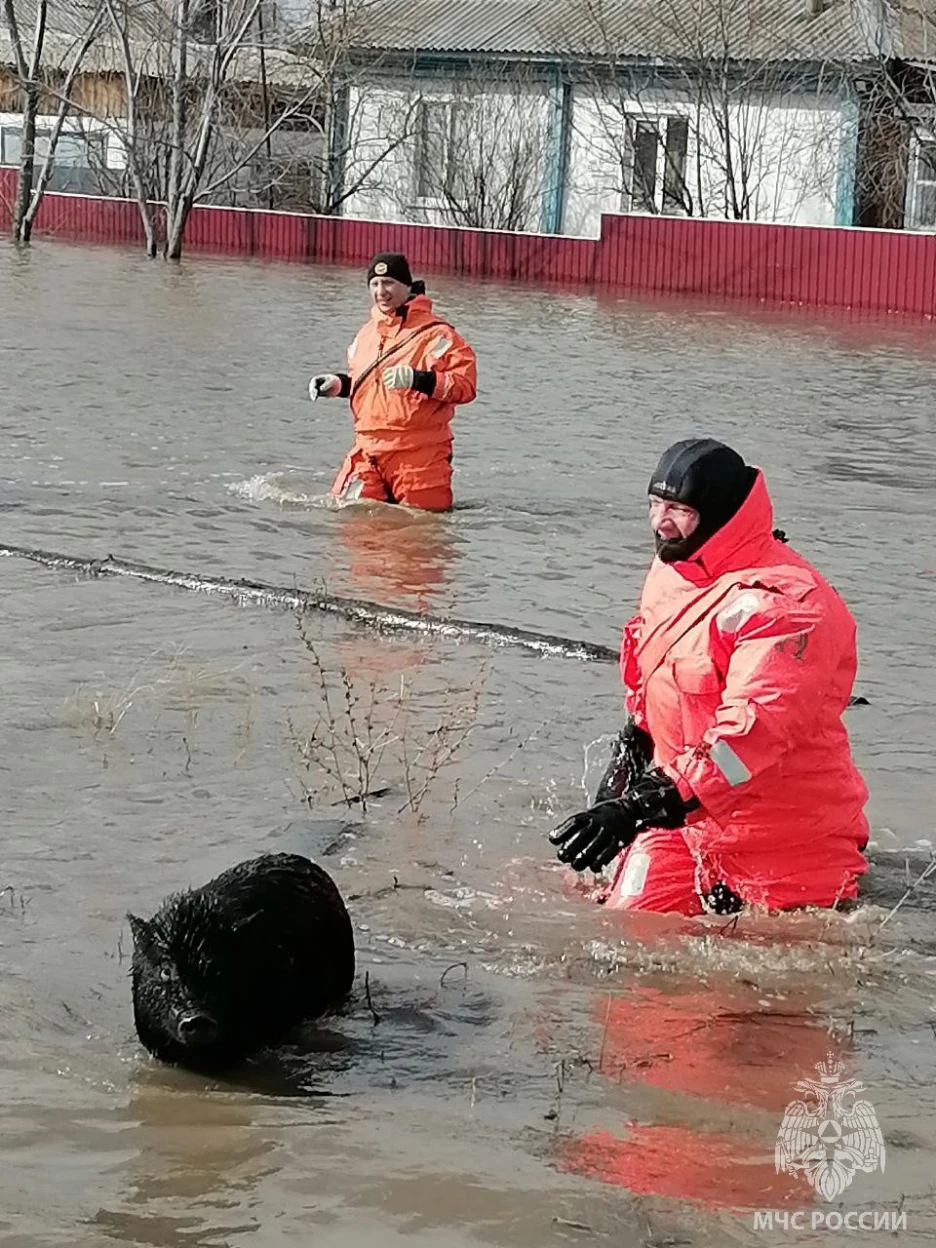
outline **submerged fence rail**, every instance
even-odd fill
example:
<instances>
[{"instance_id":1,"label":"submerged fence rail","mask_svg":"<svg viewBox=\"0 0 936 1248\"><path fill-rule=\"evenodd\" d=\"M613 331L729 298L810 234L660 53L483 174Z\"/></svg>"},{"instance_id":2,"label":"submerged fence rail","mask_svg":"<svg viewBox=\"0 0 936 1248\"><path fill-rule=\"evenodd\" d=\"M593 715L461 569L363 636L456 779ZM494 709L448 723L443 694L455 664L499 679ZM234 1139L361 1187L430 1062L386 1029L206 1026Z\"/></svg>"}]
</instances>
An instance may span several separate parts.
<instances>
[{"instance_id":1,"label":"submerged fence rail","mask_svg":"<svg viewBox=\"0 0 936 1248\"><path fill-rule=\"evenodd\" d=\"M175 571L113 557L98 559L0 543L0 558L21 558L55 570L71 571L90 578L106 576L118 577L222 596L241 604L287 609L300 613L319 612L385 633L410 633L518 647L546 657L563 657L595 662L618 662L619 651L597 643L535 632L506 625L486 623L386 607L374 602L311 590L275 586L251 580ZM851 697L848 705L867 705L867 698Z\"/></svg>"},{"instance_id":2,"label":"submerged fence rail","mask_svg":"<svg viewBox=\"0 0 936 1248\"><path fill-rule=\"evenodd\" d=\"M509 626L469 621L387 607L370 601L334 595L327 592L275 586L250 580L179 572L109 556L103 559L75 556L38 549L0 544L0 557L26 559L52 569L70 571L89 577L120 577L227 597L239 603L287 609L300 613L319 612L382 632L413 633L519 647L544 656L559 656L588 661L615 662L619 658L616 650L599 644L529 631Z\"/></svg>"},{"instance_id":3,"label":"submerged fence rail","mask_svg":"<svg viewBox=\"0 0 936 1248\"><path fill-rule=\"evenodd\" d=\"M764 305L848 309L864 313L902 313L928 317L936 314L936 235L842 227L816 227L639 215L604 215L598 239L372 221L253 209L199 205L191 213L184 238L187 250L308 262L364 265L377 250L401 250L427 275L442 273L589 289L602 287L643 294L694 296L748 301ZM139 208L132 200L47 192L39 210L34 233L74 240L143 245ZM9 229L17 176L16 169L0 168L0 230ZM163 210L154 207L159 225Z\"/></svg>"}]
</instances>

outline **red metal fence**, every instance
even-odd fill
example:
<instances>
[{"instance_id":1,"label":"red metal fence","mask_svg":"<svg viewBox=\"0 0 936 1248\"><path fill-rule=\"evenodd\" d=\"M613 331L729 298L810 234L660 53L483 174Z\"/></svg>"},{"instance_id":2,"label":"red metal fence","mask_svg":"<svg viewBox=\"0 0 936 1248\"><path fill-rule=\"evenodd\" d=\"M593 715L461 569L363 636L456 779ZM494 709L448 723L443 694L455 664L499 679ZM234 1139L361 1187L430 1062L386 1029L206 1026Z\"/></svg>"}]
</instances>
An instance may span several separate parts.
<instances>
[{"instance_id":1,"label":"red metal fence","mask_svg":"<svg viewBox=\"0 0 936 1248\"><path fill-rule=\"evenodd\" d=\"M191 214L186 233L186 249L300 261L364 265L376 250L402 250L421 271L589 288L599 286L644 293L693 295L820 308L847 308L868 313L895 312L929 316L936 313L936 236L893 231L775 225L648 216L603 216L600 238L593 239L377 222L299 214L199 206ZM138 207L131 201L51 193L44 197L34 233L74 240L143 244ZM16 176L13 169L0 169L0 230L8 229Z\"/></svg>"}]
</instances>

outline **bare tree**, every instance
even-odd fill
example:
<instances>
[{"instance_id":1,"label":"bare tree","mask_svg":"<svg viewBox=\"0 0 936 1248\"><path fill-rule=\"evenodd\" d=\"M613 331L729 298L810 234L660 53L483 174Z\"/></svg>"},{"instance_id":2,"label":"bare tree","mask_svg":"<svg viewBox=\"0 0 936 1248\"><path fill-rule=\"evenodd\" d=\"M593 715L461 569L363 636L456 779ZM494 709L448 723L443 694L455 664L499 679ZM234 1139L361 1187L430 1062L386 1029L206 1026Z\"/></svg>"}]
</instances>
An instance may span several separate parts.
<instances>
[{"instance_id":1,"label":"bare tree","mask_svg":"<svg viewBox=\"0 0 936 1248\"><path fill-rule=\"evenodd\" d=\"M103 189L132 195L139 204L148 253L156 254L158 227L164 222L163 254L172 260L181 256L186 224L196 203L301 208L333 213L402 139L395 133L388 135L378 150L363 158L353 150L347 115L350 84L360 72L350 54L363 35L377 0L330 0L312 6L312 19L299 30L285 31L275 25L265 7L269 0L167 0L167 8L143 8L134 0L102 0L121 76L123 97L95 118L120 140L127 168L101 170Z\"/></svg>"},{"instance_id":2,"label":"bare tree","mask_svg":"<svg viewBox=\"0 0 936 1248\"><path fill-rule=\"evenodd\" d=\"M384 165L392 160L413 134L418 94L402 110L375 105L373 84L378 81L386 55L373 48L373 29L379 26L385 3L381 0L313 0L313 19L294 34L289 46L315 62L319 74L318 113L319 148L313 160L313 193L315 210L325 215L335 215L364 186L376 182Z\"/></svg>"},{"instance_id":3,"label":"bare tree","mask_svg":"<svg viewBox=\"0 0 936 1248\"><path fill-rule=\"evenodd\" d=\"M197 29L204 12L191 0L174 0L173 18L168 41L160 44L169 64L151 83L164 90L153 92L158 102L153 115L168 122L165 203L166 234L165 255L176 260L182 253L185 226L197 199L208 199L232 181L263 150L269 151L270 138L294 117L306 111L315 99L319 80L314 65L292 57L281 57L276 80L280 89L275 116L264 96L266 84L265 72L270 56L256 44L262 0L237 0L211 10L216 29L206 31ZM232 151L231 138L239 133L243 140ZM168 101L163 94L168 83Z\"/></svg>"},{"instance_id":4,"label":"bare tree","mask_svg":"<svg viewBox=\"0 0 936 1248\"><path fill-rule=\"evenodd\" d=\"M325 158L321 167L316 210L325 215L334 215L340 212L347 202L366 188L373 189L385 182L385 170L406 148L416 133L421 97L417 94L408 98L404 106L379 104L375 109L365 74L359 69L328 97L341 104L328 110L328 138L324 148Z\"/></svg>"},{"instance_id":5,"label":"bare tree","mask_svg":"<svg viewBox=\"0 0 936 1248\"><path fill-rule=\"evenodd\" d=\"M220 199L264 153L269 167L274 135L314 107L318 80L315 69L293 56L263 46L262 0L237 0L221 5L209 0L171 0L168 8L142 14L133 0L104 0L123 84L123 101L101 120L118 136L126 157L125 186L115 188L131 193L139 205L148 253L157 253L155 202L161 204L164 224L163 253L172 260L181 257L186 224L196 203ZM267 74L272 60L275 89L271 99Z\"/></svg>"},{"instance_id":6,"label":"bare tree","mask_svg":"<svg viewBox=\"0 0 936 1248\"><path fill-rule=\"evenodd\" d=\"M147 255L154 258L157 253L157 237L152 207L153 187L147 176L145 165L145 153L140 142L140 99L142 87L142 70L135 66L131 42L131 32L128 12L125 6L117 7L114 0L103 0L106 16L118 56L117 64L121 65L123 93L122 125L117 128L126 162L126 168L133 194L139 208Z\"/></svg>"},{"instance_id":7,"label":"bare tree","mask_svg":"<svg viewBox=\"0 0 936 1248\"><path fill-rule=\"evenodd\" d=\"M885 228L936 229L936 59L929 52L936 49L936 18L924 8L896 5L893 18L904 25L906 42L920 59L896 60L890 54L889 40L876 32L872 35L875 72L862 74L860 82L861 123L857 180L857 224Z\"/></svg>"},{"instance_id":8,"label":"bare tree","mask_svg":"<svg viewBox=\"0 0 936 1248\"><path fill-rule=\"evenodd\" d=\"M27 45L24 40L16 0L2 0L2 10L10 41L14 74L19 90L22 117L20 155L17 188L13 209L12 231L15 242L28 243L42 199L51 179L56 151L69 114L71 92L87 52L98 37L102 26L101 8L93 8L85 13L86 29L75 39L66 40L64 50L62 37L49 29L48 0L40 0L35 4L31 43ZM45 137L41 161L37 163L37 122L44 100L55 99L55 117L50 131ZM54 43L59 54L51 67L46 63L49 43ZM56 85L50 93L49 83Z\"/></svg>"},{"instance_id":9,"label":"bare tree","mask_svg":"<svg viewBox=\"0 0 936 1248\"><path fill-rule=\"evenodd\" d=\"M907 218L913 223L923 204L907 205L913 148L925 158L928 135L924 120L907 107L902 91L888 73L870 79L862 100L855 182L855 225L876 228L902 228ZM936 184L936 169L930 179Z\"/></svg>"}]
</instances>

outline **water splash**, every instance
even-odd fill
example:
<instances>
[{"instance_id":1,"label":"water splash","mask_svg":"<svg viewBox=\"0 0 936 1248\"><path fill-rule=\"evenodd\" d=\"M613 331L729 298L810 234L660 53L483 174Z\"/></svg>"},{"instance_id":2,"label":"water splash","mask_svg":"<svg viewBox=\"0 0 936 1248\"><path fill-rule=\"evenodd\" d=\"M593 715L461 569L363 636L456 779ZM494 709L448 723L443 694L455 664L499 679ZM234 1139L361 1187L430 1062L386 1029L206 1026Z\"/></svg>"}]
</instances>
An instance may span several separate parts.
<instances>
[{"instance_id":1,"label":"water splash","mask_svg":"<svg viewBox=\"0 0 936 1248\"><path fill-rule=\"evenodd\" d=\"M292 481L287 473L275 472L264 474L257 474L247 479L230 483L227 487L229 493L250 502L271 502L281 507L314 508L332 509L336 501L327 493L319 494L305 492Z\"/></svg>"},{"instance_id":2,"label":"water splash","mask_svg":"<svg viewBox=\"0 0 936 1248\"><path fill-rule=\"evenodd\" d=\"M591 753L598 747L611 744L615 739L618 733L606 733L585 744L583 753L584 759L583 771L580 783L587 803L591 802L591 791L588 782L589 773L592 767Z\"/></svg>"}]
</instances>

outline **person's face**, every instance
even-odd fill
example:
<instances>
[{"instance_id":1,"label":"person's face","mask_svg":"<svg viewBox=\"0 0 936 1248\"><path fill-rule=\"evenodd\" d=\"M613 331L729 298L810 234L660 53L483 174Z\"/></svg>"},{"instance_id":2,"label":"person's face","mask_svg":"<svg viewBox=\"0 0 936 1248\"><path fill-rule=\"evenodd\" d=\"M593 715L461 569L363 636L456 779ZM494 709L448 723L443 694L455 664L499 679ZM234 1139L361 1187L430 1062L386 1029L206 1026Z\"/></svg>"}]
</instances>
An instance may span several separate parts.
<instances>
[{"instance_id":1,"label":"person's face","mask_svg":"<svg viewBox=\"0 0 936 1248\"><path fill-rule=\"evenodd\" d=\"M687 505L656 497L649 496L649 516L651 528L658 538L664 541L685 540L696 530L700 521L699 513L693 508Z\"/></svg>"},{"instance_id":2,"label":"person's face","mask_svg":"<svg viewBox=\"0 0 936 1248\"><path fill-rule=\"evenodd\" d=\"M388 276L376 276L371 279L369 286L373 303L383 312L394 312L400 308L409 297L411 292L409 287Z\"/></svg>"}]
</instances>

